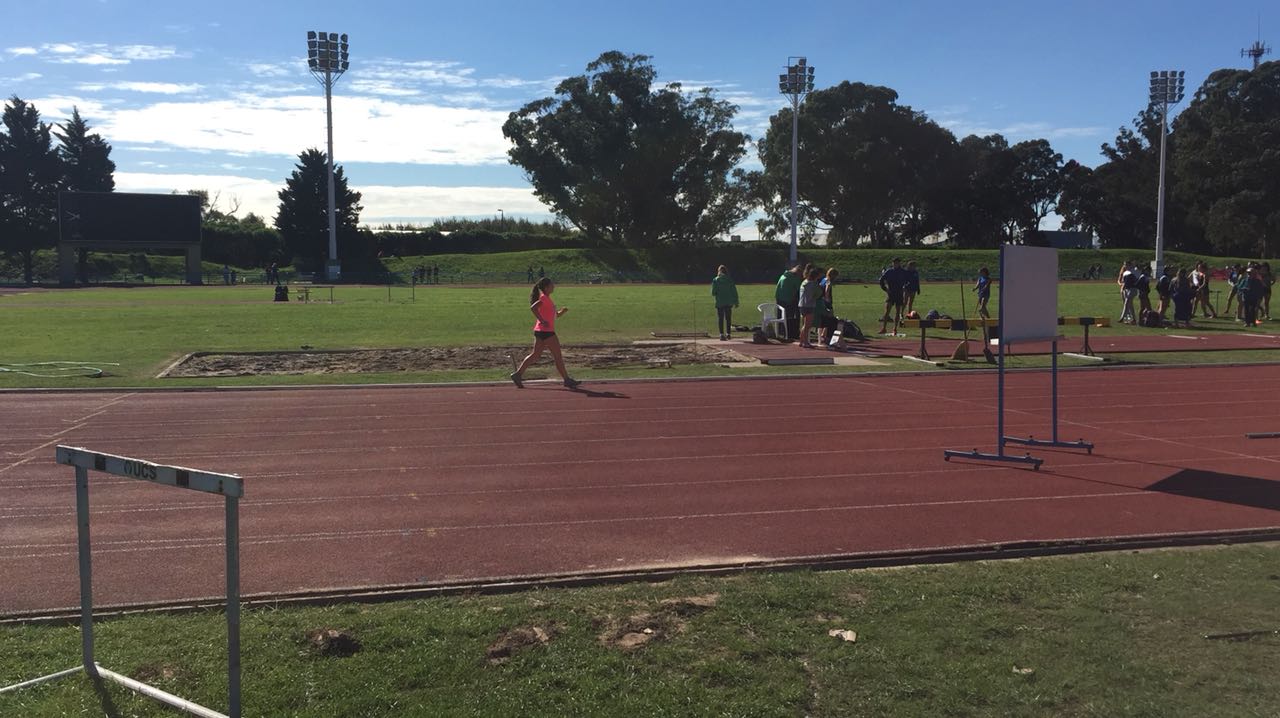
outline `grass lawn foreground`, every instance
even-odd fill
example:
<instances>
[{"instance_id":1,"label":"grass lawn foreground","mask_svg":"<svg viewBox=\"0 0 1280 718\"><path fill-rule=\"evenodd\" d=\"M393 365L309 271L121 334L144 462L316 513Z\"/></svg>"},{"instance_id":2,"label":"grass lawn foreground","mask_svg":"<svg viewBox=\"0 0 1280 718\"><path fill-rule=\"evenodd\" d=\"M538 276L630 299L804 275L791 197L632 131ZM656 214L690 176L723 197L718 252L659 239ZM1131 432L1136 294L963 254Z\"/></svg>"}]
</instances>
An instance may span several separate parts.
<instances>
[{"instance_id":1,"label":"grass lawn foreground","mask_svg":"<svg viewBox=\"0 0 1280 718\"><path fill-rule=\"evenodd\" d=\"M1250 544L1230 547L1116 553L877 570L765 573L623 585L315 608L252 609L244 615L245 716L852 716L1132 716L1259 717L1280 715L1280 634L1266 634L1243 640L1207 640L1204 635L1280 629L1280 544ZM211 707L225 706L224 621L219 613L171 616L138 616L102 621L97 628L100 663ZM75 626L28 626L0 628L0 684L74 666L80 643ZM103 701L87 679L77 676L0 698L0 716L101 715ZM346 657L320 655L304 637L318 627L347 631L361 643L361 651ZM168 709L112 686L108 696L117 716L165 716ZM853 642L829 633L852 630Z\"/></svg>"}]
</instances>

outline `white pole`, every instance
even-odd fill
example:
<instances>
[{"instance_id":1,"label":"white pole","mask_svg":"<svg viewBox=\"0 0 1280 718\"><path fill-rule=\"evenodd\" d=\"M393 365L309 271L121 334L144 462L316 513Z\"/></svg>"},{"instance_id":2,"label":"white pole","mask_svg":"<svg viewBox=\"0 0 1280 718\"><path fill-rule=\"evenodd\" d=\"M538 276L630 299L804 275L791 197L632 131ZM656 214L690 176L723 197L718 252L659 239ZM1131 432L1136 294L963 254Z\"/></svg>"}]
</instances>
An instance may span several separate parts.
<instances>
[{"instance_id":1,"label":"white pole","mask_svg":"<svg viewBox=\"0 0 1280 718\"><path fill-rule=\"evenodd\" d=\"M324 83L326 100L327 132L328 217L329 221L328 281L336 281L340 276L341 272L337 252L336 229L336 213L333 147L332 95L333 77L331 71L326 70Z\"/></svg>"},{"instance_id":2,"label":"white pole","mask_svg":"<svg viewBox=\"0 0 1280 718\"><path fill-rule=\"evenodd\" d=\"M798 186L797 177L798 155L798 116L799 94L792 94L793 109L792 118L791 167L790 240L789 263L793 267L797 262L797 202Z\"/></svg>"},{"instance_id":3,"label":"white pole","mask_svg":"<svg viewBox=\"0 0 1280 718\"><path fill-rule=\"evenodd\" d=\"M1155 265L1153 269L1153 276L1160 277L1164 267L1164 221L1166 154L1168 99L1167 93L1162 100L1161 129L1158 193L1157 220L1155 252Z\"/></svg>"}]
</instances>

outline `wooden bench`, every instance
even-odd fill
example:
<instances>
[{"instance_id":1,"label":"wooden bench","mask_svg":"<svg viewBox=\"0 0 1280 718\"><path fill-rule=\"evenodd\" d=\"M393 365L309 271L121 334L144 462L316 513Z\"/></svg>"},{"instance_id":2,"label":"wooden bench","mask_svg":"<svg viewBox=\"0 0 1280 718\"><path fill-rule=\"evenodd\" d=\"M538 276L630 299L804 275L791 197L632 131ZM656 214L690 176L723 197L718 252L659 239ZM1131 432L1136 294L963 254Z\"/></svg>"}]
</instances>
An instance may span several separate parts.
<instances>
[{"instance_id":1,"label":"wooden bench","mask_svg":"<svg viewBox=\"0 0 1280 718\"><path fill-rule=\"evenodd\" d=\"M327 289L329 292L328 303L333 304L333 295L334 285L314 285L307 283L293 285L295 293L296 299L304 303L309 303L312 290L323 290Z\"/></svg>"}]
</instances>

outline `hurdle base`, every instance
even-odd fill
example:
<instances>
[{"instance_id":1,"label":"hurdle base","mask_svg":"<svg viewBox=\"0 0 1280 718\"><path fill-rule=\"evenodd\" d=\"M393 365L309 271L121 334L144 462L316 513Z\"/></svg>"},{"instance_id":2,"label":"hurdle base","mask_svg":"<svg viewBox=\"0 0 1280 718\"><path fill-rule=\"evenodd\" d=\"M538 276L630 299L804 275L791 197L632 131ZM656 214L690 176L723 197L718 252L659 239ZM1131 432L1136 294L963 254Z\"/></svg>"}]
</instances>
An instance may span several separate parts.
<instances>
[{"instance_id":1,"label":"hurdle base","mask_svg":"<svg viewBox=\"0 0 1280 718\"><path fill-rule=\"evenodd\" d=\"M1246 433L1246 439L1257 439L1280 438L1280 432L1255 432L1253 433Z\"/></svg>"},{"instance_id":2,"label":"hurdle base","mask_svg":"<svg viewBox=\"0 0 1280 718\"><path fill-rule=\"evenodd\" d=\"M1005 436L1003 439L1005 443L1011 443L1028 446L1051 447L1085 449L1091 455L1095 445L1082 439L1075 441L1065 441L1036 439L1031 436L1025 438L1012 436Z\"/></svg>"},{"instance_id":3,"label":"hurdle base","mask_svg":"<svg viewBox=\"0 0 1280 718\"><path fill-rule=\"evenodd\" d=\"M951 450L944 450L944 461L949 461L954 457L974 460L1029 464L1037 471L1044 460L1027 454L1022 456L1015 456L1002 453L995 454L980 452L975 449L971 451Z\"/></svg>"},{"instance_id":4,"label":"hurdle base","mask_svg":"<svg viewBox=\"0 0 1280 718\"><path fill-rule=\"evenodd\" d=\"M1082 360L1087 360L1100 362L1104 362L1108 361L1107 357L1099 356L1091 354L1087 354L1070 352L1062 352L1061 355L1065 357L1069 357Z\"/></svg>"}]
</instances>

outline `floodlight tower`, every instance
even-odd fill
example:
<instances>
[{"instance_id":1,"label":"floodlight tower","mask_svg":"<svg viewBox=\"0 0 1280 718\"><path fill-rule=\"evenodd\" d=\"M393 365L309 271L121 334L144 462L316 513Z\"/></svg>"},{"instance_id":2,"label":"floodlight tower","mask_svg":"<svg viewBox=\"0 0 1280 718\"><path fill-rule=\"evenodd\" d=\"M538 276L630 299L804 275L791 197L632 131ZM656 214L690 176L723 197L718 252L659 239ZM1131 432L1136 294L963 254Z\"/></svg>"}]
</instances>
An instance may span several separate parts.
<instances>
[{"instance_id":1,"label":"floodlight tower","mask_svg":"<svg viewBox=\"0 0 1280 718\"><path fill-rule=\"evenodd\" d=\"M790 99L792 105L791 180L790 246L789 261L793 267L797 261L797 201L798 129L798 112L801 100L807 94L813 91L815 66L808 65L806 57L789 57L785 73L779 75L779 91Z\"/></svg>"},{"instance_id":2,"label":"floodlight tower","mask_svg":"<svg viewBox=\"0 0 1280 718\"><path fill-rule=\"evenodd\" d=\"M1152 107L1158 107L1161 112L1161 135L1160 150L1155 257L1152 269L1154 276L1159 277L1164 269L1164 222L1166 143L1168 131L1168 106L1179 103L1184 97L1185 85L1185 71L1151 71L1150 76L1150 103Z\"/></svg>"},{"instance_id":3,"label":"floodlight tower","mask_svg":"<svg viewBox=\"0 0 1280 718\"><path fill-rule=\"evenodd\" d=\"M336 226L336 209L333 148L332 87L349 66L349 47L347 34L307 31L307 38L309 70L325 89L327 124L327 152L329 247L326 274L330 282L339 279L341 272L337 251Z\"/></svg>"}]
</instances>

